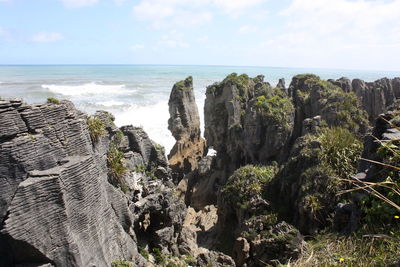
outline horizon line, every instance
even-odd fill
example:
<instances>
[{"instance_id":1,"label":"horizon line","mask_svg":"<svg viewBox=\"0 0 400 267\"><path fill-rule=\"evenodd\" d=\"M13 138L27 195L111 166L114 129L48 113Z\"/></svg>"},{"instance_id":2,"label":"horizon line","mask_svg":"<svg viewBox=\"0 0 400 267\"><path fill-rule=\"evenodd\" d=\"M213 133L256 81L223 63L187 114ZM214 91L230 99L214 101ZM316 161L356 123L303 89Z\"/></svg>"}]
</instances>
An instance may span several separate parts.
<instances>
[{"instance_id":1,"label":"horizon line","mask_svg":"<svg viewBox=\"0 0 400 267\"><path fill-rule=\"evenodd\" d=\"M254 65L235 65L201 64L154 64L148 63L150 64L120 63L59 63L61 64L56 63L52 63L48 64L49 63L29 64L24 63L20 64L0 64L0 67L15 66L164 66L169 67L167 66L176 67L184 66L191 67L231 67L254 68L264 68L287 69L306 69L317 70L319 69L324 70L347 71L361 71L384 72L396 72L400 73L400 69L398 70L389 70L367 69L354 69L338 68L316 67L288 67L276 66Z\"/></svg>"}]
</instances>

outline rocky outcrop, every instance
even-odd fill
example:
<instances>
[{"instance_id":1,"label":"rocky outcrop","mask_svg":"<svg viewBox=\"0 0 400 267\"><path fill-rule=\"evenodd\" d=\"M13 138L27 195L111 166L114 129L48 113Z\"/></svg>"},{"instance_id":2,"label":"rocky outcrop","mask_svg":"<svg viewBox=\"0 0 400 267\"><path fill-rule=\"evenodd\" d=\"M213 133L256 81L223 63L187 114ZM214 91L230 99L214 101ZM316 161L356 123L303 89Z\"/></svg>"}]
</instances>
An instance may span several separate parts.
<instances>
[{"instance_id":1,"label":"rocky outcrop","mask_svg":"<svg viewBox=\"0 0 400 267\"><path fill-rule=\"evenodd\" d=\"M225 78L221 83L217 83L207 88L205 104L205 135L208 145L216 149L219 155L224 154L228 155L231 159L232 166L234 169L246 163L263 163L281 158L290 139L294 116L294 109L290 99L286 97L282 91L273 88L267 83L263 81L264 77L260 76L252 79L245 75L238 75L234 73Z\"/></svg>"},{"instance_id":2,"label":"rocky outcrop","mask_svg":"<svg viewBox=\"0 0 400 267\"><path fill-rule=\"evenodd\" d=\"M0 140L1 226L2 251L7 251L7 257L1 257L2 266L17 264L43 264L48 263L58 266L109 266L113 260L123 258L135 261L138 266L145 266L144 259L138 254L134 240L135 235L132 229L133 217L129 210L126 197L108 182L106 167L106 147L109 142L105 134L96 146L90 138L85 115L74 109L72 103L63 100L60 104L50 104L28 105L19 100L1 99L0 119L13 124L1 130Z\"/></svg>"},{"instance_id":3,"label":"rocky outcrop","mask_svg":"<svg viewBox=\"0 0 400 267\"><path fill-rule=\"evenodd\" d=\"M125 260L136 266L154 266L158 264L181 263L192 257L191 266L200 266L204 263L217 263L221 266L234 266L233 260L228 256L198 246L197 233L184 225L187 209L184 203L176 195L170 169L163 148L151 140L142 128L130 126L118 128L113 124L114 116L102 110L89 117L75 109L72 103L67 101L33 105L28 105L17 99L0 99L0 120L8 127L0 127L0 213L1 217L0 236L0 266L109 266L114 262Z\"/></svg>"},{"instance_id":4,"label":"rocky outcrop","mask_svg":"<svg viewBox=\"0 0 400 267\"><path fill-rule=\"evenodd\" d=\"M177 141L167 162L163 147L153 142L141 128L132 126L115 127L112 114L102 111L89 116L75 109L72 103L67 101L28 105L17 99L0 99L0 266L110 266L113 261L126 260L137 266L177 265L204 266L262 266L292 261L300 255L304 240L301 234L312 235L333 224L338 232L347 234L356 230L362 214L359 207L361 192L345 198L337 194L346 188L339 178L349 178L355 173L357 162L362 150L360 139L368 130L367 109L370 120L393 104L397 108L379 118L372 133L365 141L363 157L392 164L400 163L391 150L398 148L400 118L396 99L400 94L400 79L382 79L372 83L345 79L325 81L314 75L297 75L287 89L282 79L274 89L260 76L251 79L246 75L231 74L226 79L207 88L205 108L205 135L209 145L218 152L213 156L205 156L205 142L200 136L200 126L191 77L175 85L171 93L169 128ZM383 176L398 179L390 170L368 161L359 163L357 179L376 182ZM384 214L377 207L373 199L367 199L369 214L376 214L375 218L393 220L393 214L387 207Z\"/></svg>"},{"instance_id":5,"label":"rocky outcrop","mask_svg":"<svg viewBox=\"0 0 400 267\"><path fill-rule=\"evenodd\" d=\"M198 161L206 154L205 144L205 140L201 137L199 116L194 94L192 77L188 77L188 78L175 84L171 92L169 102L169 108L170 118L168 122L168 128L176 140L175 144L168 156L170 165L174 173L174 179L178 182L182 179L184 175L198 168Z\"/></svg>"},{"instance_id":6,"label":"rocky outcrop","mask_svg":"<svg viewBox=\"0 0 400 267\"><path fill-rule=\"evenodd\" d=\"M397 98L400 98L400 78L396 78L392 79L384 78L377 80L373 82L365 82L359 79L355 79L351 81L346 78L341 78L337 80L328 80L333 84L337 85L347 92L354 92L358 98L361 102L363 109L367 111L371 123L377 118L377 116L388 111L390 106L394 103Z\"/></svg>"},{"instance_id":7,"label":"rocky outcrop","mask_svg":"<svg viewBox=\"0 0 400 267\"><path fill-rule=\"evenodd\" d=\"M354 94L350 92L346 92L346 84L348 84L345 79L339 80L335 83L343 85L344 90L330 82L324 81L317 76L309 74L299 75L294 77L289 87L289 94L293 99L295 110L295 122L292 139L293 143L301 134L304 120L318 116L329 126L340 126L361 134L366 133L368 124L365 111L363 110L360 102Z\"/></svg>"}]
</instances>

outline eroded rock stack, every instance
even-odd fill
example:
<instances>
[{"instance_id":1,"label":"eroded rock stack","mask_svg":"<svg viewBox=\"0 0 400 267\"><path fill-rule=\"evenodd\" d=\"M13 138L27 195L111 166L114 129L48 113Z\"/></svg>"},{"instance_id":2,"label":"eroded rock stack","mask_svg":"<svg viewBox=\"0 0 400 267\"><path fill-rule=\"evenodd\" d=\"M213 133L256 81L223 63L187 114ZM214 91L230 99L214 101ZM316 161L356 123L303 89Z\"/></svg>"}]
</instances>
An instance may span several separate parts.
<instances>
[{"instance_id":1,"label":"eroded rock stack","mask_svg":"<svg viewBox=\"0 0 400 267\"><path fill-rule=\"evenodd\" d=\"M169 163L174 173L174 179L179 182L183 177L186 174L198 168L198 161L206 154L205 141L201 136L200 125L200 120L197 106L195 100L192 77L188 77L188 78L175 84L171 92L169 102L169 108L170 118L168 122L168 128L176 140L176 143L168 155Z\"/></svg>"}]
</instances>

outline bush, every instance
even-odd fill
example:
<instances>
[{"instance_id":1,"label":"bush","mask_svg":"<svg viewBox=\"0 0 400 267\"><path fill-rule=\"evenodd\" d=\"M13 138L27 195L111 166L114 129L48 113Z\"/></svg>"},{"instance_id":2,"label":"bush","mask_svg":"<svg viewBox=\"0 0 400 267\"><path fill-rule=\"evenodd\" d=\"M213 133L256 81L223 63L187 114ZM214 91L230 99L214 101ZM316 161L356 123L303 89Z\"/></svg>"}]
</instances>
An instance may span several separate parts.
<instances>
[{"instance_id":1,"label":"bush","mask_svg":"<svg viewBox=\"0 0 400 267\"><path fill-rule=\"evenodd\" d=\"M382 143L376 154L380 157L380 161L376 163L376 174L373 182L357 181L353 181L357 185L356 189L364 188L368 193L362 200L362 208L365 214L365 219L368 224L395 224L399 223L400 209L400 141L398 139Z\"/></svg>"},{"instance_id":2,"label":"bush","mask_svg":"<svg viewBox=\"0 0 400 267\"><path fill-rule=\"evenodd\" d=\"M264 188L268 183L274 177L277 172L277 166L256 166L248 165L241 168L235 171L233 175L229 178L222 190L222 194L225 200L237 207L245 208L248 203L253 197L257 195L261 195Z\"/></svg>"},{"instance_id":3,"label":"bush","mask_svg":"<svg viewBox=\"0 0 400 267\"><path fill-rule=\"evenodd\" d=\"M304 245L302 253L299 259L290 263L290 266L297 267L328 266L397 266L397 263L400 258L399 237L379 237L357 234L348 237L331 234L322 234L315 237Z\"/></svg>"},{"instance_id":4,"label":"bush","mask_svg":"<svg viewBox=\"0 0 400 267\"><path fill-rule=\"evenodd\" d=\"M134 267L133 263L128 261L120 260L115 260L117 261L113 261L111 264L112 267Z\"/></svg>"},{"instance_id":5,"label":"bush","mask_svg":"<svg viewBox=\"0 0 400 267\"><path fill-rule=\"evenodd\" d=\"M60 100L54 97L51 97L47 98L47 103L56 104L60 104L61 103Z\"/></svg>"},{"instance_id":6,"label":"bush","mask_svg":"<svg viewBox=\"0 0 400 267\"><path fill-rule=\"evenodd\" d=\"M92 142L97 143L99 140L100 136L104 135L106 134L105 123L101 120L95 117L91 116L90 115L87 119L87 123L90 136L92 140Z\"/></svg>"},{"instance_id":7,"label":"bush","mask_svg":"<svg viewBox=\"0 0 400 267\"><path fill-rule=\"evenodd\" d=\"M190 89L192 84L193 84L193 80L192 76L187 77L185 80L180 81L176 83L175 84L174 86L178 89L184 91L188 90Z\"/></svg>"},{"instance_id":8,"label":"bush","mask_svg":"<svg viewBox=\"0 0 400 267\"><path fill-rule=\"evenodd\" d=\"M290 121L291 115L294 111L294 107L291 100L287 97L276 95L270 98L266 98L265 96L261 96L257 97L255 104L259 111L260 111L277 125L282 126L286 128L290 128Z\"/></svg>"},{"instance_id":9,"label":"bush","mask_svg":"<svg viewBox=\"0 0 400 267\"><path fill-rule=\"evenodd\" d=\"M124 185L123 179L123 175L126 173L127 169L123 162L124 158L124 153L118 149L113 143L110 147L107 158L107 161L111 177L112 177L115 182L123 187Z\"/></svg>"},{"instance_id":10,"label":"bush","mask_svg":"<svg viewBox=\"0 0 400 267\"><path fill-rule=\"evenodd\" d=\"M317 139L321 142L322 148L320 155L321 161L329 166L338 176L338 177L347 179L351 177L350 176L355 174L357 166L357 163L360 158L362 153L363 145L361 141L352 133L348 130L343 128L337 127L333 127L331 128L325 128L321 131L317 137Z\"/></svg>"},{"instance_id":11,"label":"bush","mask_svg":"<svg viewBox=\"0 0 400 267\"><path fill-rule=\"evenodd\" d=\"M162 254L160 249L158 248L153 248L153 254L155 259L155 263L161 265L161 264L165 264L166 262L166 256Z\"/></svg>"},{"instance_id":12,"label":"bush","mask_svg":"<svg viewBox=\"0 0 400 267\"><path fill-rule=\"evenodd\" d=\"M149 252L144 248L139 246L138 248L138 252L147 260L149 259Z\"/></svg>"}]
</instances>

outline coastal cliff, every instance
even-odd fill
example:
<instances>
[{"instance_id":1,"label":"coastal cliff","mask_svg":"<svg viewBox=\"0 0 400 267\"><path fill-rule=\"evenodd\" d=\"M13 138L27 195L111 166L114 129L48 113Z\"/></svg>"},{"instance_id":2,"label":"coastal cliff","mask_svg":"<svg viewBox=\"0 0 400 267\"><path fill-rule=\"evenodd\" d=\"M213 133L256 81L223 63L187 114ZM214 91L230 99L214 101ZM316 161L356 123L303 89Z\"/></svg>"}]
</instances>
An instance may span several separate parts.
<instances>
[{"instance_id":1,"label":"coastal cliff","mask_svg":"<svg viewBox=\"0 0 400 267\"><path fill-rule=\"evenodd\" d=\"M399 251L394 244L398 243L399 225L395 218L400 211L384 202L380 202L367 190L353 190L360 182L379 183L388 179L397 185L400 181L398 173L372 161L398 167L400 109L396 99L400 96L400 79L382 79L372 83L343 78L325 81L312 74L295 76L287 89L282 79L275 88L260 76L254 78L233 73L220 82L209 86L206 91L204 140L201 136L199 115L194 96L193 81L191 77L177 83L172 88L169 104L170 118L167 125L177 142L166 159L164 148L151 140L142 128L131 126L115 127L113 114L101 110L90 116L77 110L71 102L49 99L47 103L29 105L18 99L0 98L0 266L274 266L290 262L297 266L335 265L345 261L354 264L355 260L343 255L343 261L336 256L321 258L325 252L312 242L338 242L330 236L352 235L353 253L361 253L358 234L379 234L389 227L394 234L387 239L360 241L370 245L370 251L384 247L385 256L365 253L366 262L381 265L396 264L400 258ZM206 156L208 147L216 150L216 156ZM382 195L390 197L388 187L378 190ZM369 223L374 230L366 231L364 226Z\"/></svg>"}]
</instances>

